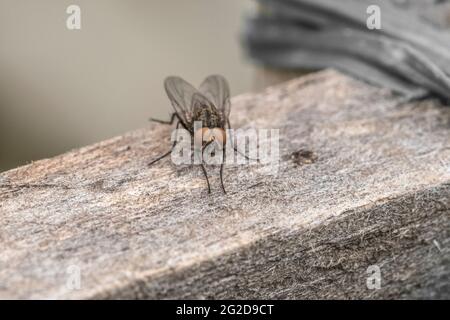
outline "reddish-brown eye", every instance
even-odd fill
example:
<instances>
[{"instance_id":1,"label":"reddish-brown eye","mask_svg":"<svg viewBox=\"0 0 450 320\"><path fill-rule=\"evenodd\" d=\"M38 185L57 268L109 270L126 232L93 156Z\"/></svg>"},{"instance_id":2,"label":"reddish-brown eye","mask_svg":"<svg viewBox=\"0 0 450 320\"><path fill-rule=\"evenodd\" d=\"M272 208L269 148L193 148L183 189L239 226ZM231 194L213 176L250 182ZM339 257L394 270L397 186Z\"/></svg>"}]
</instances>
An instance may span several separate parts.
<instances>
[{"instance_id":1,"label":"reddish-brown eye","mask_svg":"<svg viewBox=\"0 0 450 320\"><path fill-rule=\"evenodd\" d=\"M216 141L220 146L224 146L226 143L226 134L224 129L220 128L201 128L196 131L194 135L194 139L196 147L197 146L202 146L204 142L205 143L212 141Z\"/></svg>"}]
</instances>

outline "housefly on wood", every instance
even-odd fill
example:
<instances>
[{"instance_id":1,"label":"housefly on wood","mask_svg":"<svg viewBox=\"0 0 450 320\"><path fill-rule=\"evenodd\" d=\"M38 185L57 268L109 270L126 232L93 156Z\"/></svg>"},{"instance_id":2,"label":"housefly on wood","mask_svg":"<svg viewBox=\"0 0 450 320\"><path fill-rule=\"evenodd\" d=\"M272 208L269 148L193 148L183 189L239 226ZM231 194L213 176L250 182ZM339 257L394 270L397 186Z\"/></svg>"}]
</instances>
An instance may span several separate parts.
<instances>
[{"instance_id":1,"label":"housefly on wood","mask_svg":"<svg viewBox=\"0 0 450 320\"><path fill-rule=\"evenodd\" d=\"M160 123L170 125L176 122L176 128L178 129L180 125L191 134L191 138L195 141L200 141L201 149L201 153L212 143L216 143L222 147L223 158L220 168L220 179L223 192L226 193L223 181L223 170L225 157L226 135L226 128L231 129L229 118L230 110L231 106L229 85L224 77L219 75L211 75L204 80L198 90L180 77L172 76L167 78L164 83L165 90L174 109L169 122L155 119L150 120ZM149 166L170 155L177 143L175 140L172 147L169 151L150 162ZM209 194L211 192L210 184L203 159L200 165L206 180ZM201 122L200 128L194 127L194 122Z\"/></svg>"}]
</instances>

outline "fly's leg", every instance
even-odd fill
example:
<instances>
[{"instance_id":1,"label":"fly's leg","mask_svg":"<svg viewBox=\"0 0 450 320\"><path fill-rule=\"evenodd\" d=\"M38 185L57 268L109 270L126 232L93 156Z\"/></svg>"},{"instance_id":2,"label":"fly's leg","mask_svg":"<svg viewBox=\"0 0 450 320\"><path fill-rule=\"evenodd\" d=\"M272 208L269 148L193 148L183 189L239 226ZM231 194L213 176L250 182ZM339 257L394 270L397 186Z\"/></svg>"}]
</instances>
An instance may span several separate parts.
<instances>
[{"instance_id":1,"label":"fly's leg","mask_svg":"<svg viewBox=\"0 0 450 320\"><path fill-rule=\"evenodd\" d=\"M223 156L221 165L220 170L220 176L221 186L223 190L223 191L226 195L226 192L223 181L223 170L225 161L225 157L226 153L225 150L225 146L223 146L222 153L223 151ZM206 171L202 162L202 168L205 175L206 179L208 183L208 188L210 194L210 188L208 178L206 174ZM213 141L209 141L208 144L207 142L203 148L203 150L212 143L213 143Z\"/></svg>"},{"instance_id":2,"label":"fly's leg","mask_svg":"<svg viewBox=\"0 0 450 320\"><path fill-rule=\"evenodd\" d=\"M201 166L204 176L205 176L208 188L208 192L210 195L211 191L210 185L209 181L205 167L203 163L202 162Z\"/></svg>"},{"instance_id":3,"label":"fly's leg","mask_svg":"<svg viewBox=\"0 0 450 320\"><path fill-rule=\"evenodd\" d=\"M226 194L227 193L224 186L223 179L223 171L225 160L225 147L224 145L223 152L223 158L220 169L220 178L221 184L224 194Z\"/></svg>"},{"instance_id":4,"label":"fly's leg","mask_svg":"<svg viewBox=\"0 0 450 320\"><path fill-rule=\"evenodd\" d=\"M149 163L148 166L150 166L162 159L166 157L171 154L172 151L176 144L176 143L175 141L171 149L171 150L157 158Z\"/></svg>"},{"instance_id":5,"label":"fly's leg","mask_svg":"<svg viewBox=\"0 0 450 320\"><path fill-rule=\"evenodd\" d=\"M172 113L171 117L169 121L161 120L153 118L150 118L149 121L155 122L157 123L169 125L173 124L174 121L177 117L176 113Z\"/></svg>"},{"instance_id":6,"label":"fly's leg","mask_svg":"<svg viewBox=\"0 0 450 320\"><path fill-rule=\"evenodd\" d=\"M207 182L208 189L208 193L211 193L211 190L209 180L207 174L206 169L204 165L203 154L204 150L212 143L214 142L212 141L208 141L202 148L202 152L201 150L202 156L202 162L201 166L202 170Z\"/></svg>"},{"instance_id":7,"label":"fly's leg","mask_svg":"<svg viewBox=\"0 0 450 320\"><path fill-rule=\"evenodd\" d=\"M155 159L148 164L148 166L150 166L162 159L166 157L171 154L171 153L175 147L177 143L177 142L176 138L171 148L168 152ZM176 128L177 129L178 129L180 122L178 122Z\"/></svg>"},{"instance_id":8,"label":"fly's leg","mask_svg":"<svg viewBox=\"0 0 450 320\"><path fill-rule=\"evenodd\" d=\"M182 120L178 114L174 112L174 114L173 112L169 121L162 120L151 118L148 120L154 122L167 125L172 125L176 118L179 121L177 125L177 129L178 128L178 124L182 124L180 125L189 132L191 132L191 130L189 130L188 125L183 121Z\"/></svg>"}]
</instances>

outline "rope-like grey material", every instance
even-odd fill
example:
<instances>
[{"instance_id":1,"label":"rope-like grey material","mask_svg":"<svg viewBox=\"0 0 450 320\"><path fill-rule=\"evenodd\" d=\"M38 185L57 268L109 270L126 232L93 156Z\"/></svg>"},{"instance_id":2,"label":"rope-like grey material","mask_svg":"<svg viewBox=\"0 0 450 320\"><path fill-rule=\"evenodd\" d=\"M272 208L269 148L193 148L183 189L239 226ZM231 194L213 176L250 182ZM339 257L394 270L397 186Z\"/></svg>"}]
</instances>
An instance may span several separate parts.
<instances>
[{"instance_id":1,"label":"rope-like grey material","mask_svg":"<svg viewBox=\"0 0 450 320\"><path fill-rule=\"evenodd\" d=\"M450 1L446 0L309 0L258 0L261 8L257 14L248 17L243 37L244 46L252 59L266 66L285 69L317 69L333 67L376 85L390 88L408 97L417 97L432 93L450 100ZM379 5L381 12L381 30L369 30L366 25L368 15L366 11L369 5Z\"/></svg>"}]
</instances>

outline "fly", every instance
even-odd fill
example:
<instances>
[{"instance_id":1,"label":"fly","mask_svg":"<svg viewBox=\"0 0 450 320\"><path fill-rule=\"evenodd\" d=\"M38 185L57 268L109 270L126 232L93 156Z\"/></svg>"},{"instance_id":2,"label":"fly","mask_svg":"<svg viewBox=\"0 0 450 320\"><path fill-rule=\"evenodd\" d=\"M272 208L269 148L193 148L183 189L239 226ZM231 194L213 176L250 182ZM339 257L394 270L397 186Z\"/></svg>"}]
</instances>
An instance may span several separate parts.
<instances>
[{"instance_id":1,"label":"fly","mask_svg":"<svg viewBox=\"0 0 450 320\"><path fill-rule=\"evenodd\" d=\"M231 107L229 86L226 79L222 76L218 75L211 75L204 80L198 90L180 77L173 76L166 78L164 84L165 90L174 110L169 121L165 121L154 119L151 120L159 123L171 125L175 122L177 130L181 126L190 133L192 139L197 142L202 146L201 153L212 143L216 143L222 146L223 159L220 168L220 179L223 192L226 193L223 181L223 171L225 156L226 134L226 128L231 129L229 117ZM169 151L150 162L149 166L170 155L177 143L175 140L172 147ZM208 193L211 193L210 185L203 159L200 165L206 180L208 189ZM198 129L194 128L194 122L201 122L201 127Z\"/></svg>"}]
</instances>

